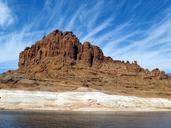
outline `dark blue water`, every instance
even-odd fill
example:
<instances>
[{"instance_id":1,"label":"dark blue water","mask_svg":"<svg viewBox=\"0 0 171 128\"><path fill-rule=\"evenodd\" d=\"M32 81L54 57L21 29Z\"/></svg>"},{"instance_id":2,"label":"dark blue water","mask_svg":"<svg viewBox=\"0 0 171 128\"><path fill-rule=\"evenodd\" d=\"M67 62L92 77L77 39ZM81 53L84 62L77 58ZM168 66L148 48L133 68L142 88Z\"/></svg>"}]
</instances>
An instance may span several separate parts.
<instances>
[{"instance_id":1,"label":"dark blue water","mask_svg":"<svg viewBox=\"0 0 171 128\"><path fill-rule=\"evenodd\" d=\"M0 74L5 72L9 70L16 70L18 68L12 67L8 67L4 68L0 67Z\"/></svg>"},{"instance_id":2,"label":"dark blue water","mask_svg":"<svg viewBox=\"0 0 171 128\"><path fill-rule=\"evenodd\" d=\"M0 73L2 73L8 70L4 69L0 69Z\"/></svg>"},{"instance_id":3,"label":"dark blue water","mask_svg":"<svg viewBox=\"0 0 171 128\"><path fill-rule=\"evenodd\" d=\"M136 113L90 113L86 112L82 113L74 112L76 113L52 112L23 112L1 111L0 114L0 128L171 128L171 112L156 112Z\"/></svg>"},{"instance_id":4,"label":"dark blue water","mask_svg":"<svg viewBox=\"0 0 171 128\"><path fill-rule=\"evenodd\" d=\"M0 64L0 73L7 72L5 71L12 70L16 70L18 66L18 60L12 60L8 61L2 62Z\"/></svg>"},{"instance_id":5,"label":"dark blue water","mask_svg":"<svg viewBox=\"0 0 171 128\"><path fill-rule=\"evenodd\" d=\"M0 74L5 72L9 70L16 70L16 68L10 68L12 67L7 68L9 67L5 68L0 67Z\"/></svg>"}]
</instances>

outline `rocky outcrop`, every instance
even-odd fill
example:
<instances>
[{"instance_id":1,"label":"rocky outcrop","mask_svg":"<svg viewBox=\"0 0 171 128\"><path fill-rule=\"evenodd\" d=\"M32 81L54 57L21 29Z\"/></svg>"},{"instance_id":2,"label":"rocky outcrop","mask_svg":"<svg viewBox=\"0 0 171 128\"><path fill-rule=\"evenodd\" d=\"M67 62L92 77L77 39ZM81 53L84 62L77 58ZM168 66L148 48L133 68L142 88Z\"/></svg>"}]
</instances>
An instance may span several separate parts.
<instances>
[{"instance_id":1,"label":"rocky outcrop","mask_svg":"<svg viewBox=\"0 0 171 128\"><path fill-rule=\"evenodd\" d=\"M128 62L113 60L112 58L104 56L102 50L98 47L88 42L81 44L77 37L71 32L63 32L56 30L51 33L41 39L43 40L38 41L30 47L25 48L25 50L20 53L19 60L19 67L18 72L21 74L25 74L29 77L39 77L39 78L43 76L49 78L47 77L55 78L60 77L62 73L63 76L68 75L76 77L87 77L91 75L96 74L95 76L102 76L105 74L111 74L111 76L125 76L129 77L133 76L138 77L144 79L168 79L168 76L163 72L158 69L151 70L151 72L142 68L138 65L136 61L132 63Z\"/></svg>"},{"instance_id":2,"label":"rocky outcrop","mask_svg":"<svg viewBox=\"0 0 171 128\"><path fill-rule=\"evenodd\" d=\"M52 59L50 60L59 60L56 65L60 65L63 64L63 66L74 65L77 63L81 63L85 66L91 67L98 64L102 62L104 58L102 50L99 47L92 45L88 42L86 42L82 45L77 38L72 32L65 32L63 33L58 30L55 30L55 31L46 36L43 37L43 39L37 42L33 45L31 47L27 47L24 51L20 53L19 60L19 72L24 73L34 72L34 71L30 69L42 64L45 59L50 58ZM40 69L41 71L46 70L44 69ZM47 65L44 66L47 67Z\"/></svg>"},{"instance_id":3,"label":"rocky outcrop","mask_svg":"<svg viewBox=\"0 0 171 128\"><path fill-rule=\"evenodd\" d=\"M104 56L102 51L98 46L93 45L89 42L80 43L77 37L71 32L63 32L56 30L46 36L45 36L30 47L25 48L25 50L20 53L19 60L19 66L18 70L14 71L9 71L0 75L0 89L30 90L53 91L71 91L81 87L91 88L109 93L122 94L126 95L156 97L160 97L171 98L171 77L165 74L165 72L155 69L151 71L145 69L138 65L136 61L132 62L126 61L114 60L110 57Z\"/></svg>"}]
</instances>

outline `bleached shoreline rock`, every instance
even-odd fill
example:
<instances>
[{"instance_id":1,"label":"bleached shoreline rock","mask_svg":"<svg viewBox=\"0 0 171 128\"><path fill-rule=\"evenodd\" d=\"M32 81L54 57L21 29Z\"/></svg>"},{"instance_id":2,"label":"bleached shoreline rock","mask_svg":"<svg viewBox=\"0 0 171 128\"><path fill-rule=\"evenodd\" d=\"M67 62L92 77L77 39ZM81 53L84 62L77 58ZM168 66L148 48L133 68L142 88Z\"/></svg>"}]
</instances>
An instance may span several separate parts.
<instances>
[{"instance_id":1,"label":"bleached shoreline rock","mask_svg":"<svg viewBox=\"0 0 171 128\"><path fill-rule=\"evenodd\" d=\"M171 110L171 100L162 98L145 98L133 96L110 95L102 92L96 91L76 91L70 92L53 92L33 91L11 90L0 90L0 109L12 109L33 110L51 110L72 111L160 111L167 110L167 111Z\"/></svg>"}]
</instances>

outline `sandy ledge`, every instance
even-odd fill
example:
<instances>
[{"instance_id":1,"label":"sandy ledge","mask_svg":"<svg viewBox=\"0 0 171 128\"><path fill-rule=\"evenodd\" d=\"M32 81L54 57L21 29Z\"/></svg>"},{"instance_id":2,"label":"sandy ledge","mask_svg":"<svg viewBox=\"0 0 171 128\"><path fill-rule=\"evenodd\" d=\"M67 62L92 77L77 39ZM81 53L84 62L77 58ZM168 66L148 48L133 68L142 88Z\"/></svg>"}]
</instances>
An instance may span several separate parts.
<instances>
[{"instance_id":1,"label":"sandy ledge","mask_svg":"<svg viewBox=\"0 0 171 128\"><path fill-rule=\"evenodd\" d=\"M53 92L33 91L11 90L0 90L0 109L5 109L26 110L47 110L68 111L170 111L171 109L171 101L170 99L158 98L145 98L133 96L128 96L114 95L106 94L102 92L96 91L83 91L79 90L67 92Z\"/></svg>"}]
</instances>

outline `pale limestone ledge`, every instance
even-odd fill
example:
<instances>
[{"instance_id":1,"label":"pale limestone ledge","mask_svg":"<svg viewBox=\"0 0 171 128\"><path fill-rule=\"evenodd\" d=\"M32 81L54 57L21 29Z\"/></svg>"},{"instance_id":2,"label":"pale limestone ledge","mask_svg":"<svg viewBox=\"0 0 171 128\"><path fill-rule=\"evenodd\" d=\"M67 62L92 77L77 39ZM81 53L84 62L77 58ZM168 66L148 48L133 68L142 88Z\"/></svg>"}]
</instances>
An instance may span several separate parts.
<instances>
[{"instance_id":1,"label":"pale limestone ledge","mask_svg":"<svg viewBox=\"0 0 171 128\"><path fill-rule=\"evenodd\" d=\"M144 98L133 96L111 95L100 92L93 92L91 91L87 92L83 91L82 93L81 91L75 92L77 91L69 92L52 92L34 91L30 91L8 90L0 90L0 109L14 109L35 110L62 110L67 111L65 110L72 111L154 111L171 110L171 100L160 98Z\"/></svg>"}]
</instances>

